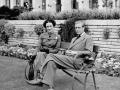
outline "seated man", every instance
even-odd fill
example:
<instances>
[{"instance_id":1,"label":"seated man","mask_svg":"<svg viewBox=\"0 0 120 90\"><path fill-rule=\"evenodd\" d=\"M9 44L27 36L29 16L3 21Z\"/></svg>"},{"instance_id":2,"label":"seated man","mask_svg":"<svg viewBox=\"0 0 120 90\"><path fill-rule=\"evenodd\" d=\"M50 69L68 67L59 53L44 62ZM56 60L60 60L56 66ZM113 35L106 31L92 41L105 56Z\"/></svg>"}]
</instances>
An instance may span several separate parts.
<instances>
[{"instance_id":1,"label":"seated man","mask_svg":"<svg viewBox=\"0 0 120 90\"><path fill-rule=\"evenodd\" d=\"M29 81L28 83L32 84L36 84L40 83L48 85L50 88L50 90L53 90L54 86L54 81L55 73L57 68L62 69L80 69L82 64L83 59L79 57L80 55L85 54L91 54L91 53L93 50L93 42L91 37L84 32L84 26L83 22L76 22L75 25L75 30L77 35L78 36L73 38L67 51L66 50L66 55L50 54L48 54L45 60L40 69L40 70L42 74L42 75L41 79L37 79Z\"/></svg>"}]
</instances>

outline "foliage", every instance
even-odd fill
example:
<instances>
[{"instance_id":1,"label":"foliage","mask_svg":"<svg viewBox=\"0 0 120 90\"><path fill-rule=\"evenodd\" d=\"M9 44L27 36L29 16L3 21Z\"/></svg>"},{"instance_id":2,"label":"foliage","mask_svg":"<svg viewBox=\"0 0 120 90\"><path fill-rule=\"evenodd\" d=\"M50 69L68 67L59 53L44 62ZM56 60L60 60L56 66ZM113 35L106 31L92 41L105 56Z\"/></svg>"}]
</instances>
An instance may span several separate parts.
<instances>
[{"instance_id":1,"label":"foliage","mask_svg":"<svg viewBox=\"0 0 120 90\"><path fill-rule=\"evenodd\" d=\"M36 12L38 11L34 12L36 11L27 12L20 14L18 18L20 20L44 20L50 18L56 20L54 19L59 20L67 20L73 18L78 18L79 20L83 20L98 19L104 19L102 20L107 19L119 19L120 17L120 11L119 9L115 9L113 10L108 8L106 11L106 9L102 10L95 9L93 10L83 10L85 11L81 10L65 11L57 13L43 12Z\"/></svg>"},{"instance_id":2,"label":"foliage","mask_svg":"<svg viewBox=\"0 0 120 90\"><path fill-rule=\"evenodd\" d=\"M13 36L13 35L15 31L15 26L12 24L11 24L4 20L0 20L0 42L3 42L7 44L9 39L9 37Z\"/></svg>"},{"instance_id":3,"label":"foliage","mask_svg":"<svg viewBox=\"0 0 120 90\"><path fill-rule=\"evenodd\" d=\"M4 19L2 18L7 19L11 19L9 20L13 19L16 20L18 18L16 17L20 15L19 14L23 12L23 7L19 7L21 6L17 7L15 7L17 6L13 7L13 9L11 9L7 6L3 6L1 7L0 8L0 19Z\"/></svg>"},{"instance_id":4,"label":"foliage","mask_svg":"<svg viewBox=\"0 0 120 90\"><path fill-rule=\"evenodd\" d=\"M7 22L4 26L5 33L10 37L12 37L15 32L15 26L12 24L8 23Z\"/></svg>"},{"instance_id":5,"label":"foliage","mask_svg":"<svg viewBox=\"0 0 120 90\"><path fill-rule=\"evenodd\" d=\"M105 28L103 32L103 35L104 39L109 39L110 33L110 29L109 28Z\"/></svg>"},{"instance_id":6,"label":"foliage","mask_svg":"<svg viewBox=\"0 0 120 90\"><path fill-rule=\"evenodd\" d=\"M71 40L75 35L75 28L74 27L76 19L74 18L72 19L70 19L65 22L65 24L61 24L60 26L61 30L57 33L59 33L61 37L61 40L66 42L70 42Z\"/></svg>"},{"instance_id":7,"label":"foliage","mask_svg":"<svg viewBox=\"0 0 120 90\"><path fill-rule=\"evenodd\" d=\"M43 20L50 18L52 19L53 17L54 19L54 14L53 14L49 12L38 12L33 11L29 12L25 12L20 15L19 15L18 19L21 20L40 20L38 19Z\"/></svg>"},{"instance_id":8,"label":"foliage","mask_svg":"<svg viewBox=\"0 0 120 90\"><path fill-rule=\"evenodd\" d=\"M39 35L44 32L45 29L44 29L43 25L39 24L37 24L36 26L35 24L34 30L37 35Z\"/></svg>"},{"instance_id":9,"label":"foliage","mask_svg":"<svg viewBox=\"0 0 120 90\"><path fill-rule=\"evenodd\" d=\"M4 18L7 19L9 18L10 14L12 11L9 7L5 6L1 6L3 7L0 7L0 19Z\"/></svg>"},{"instance_id":10,"label":"foliage","mask_svg":"<svg viewBox=\"0 0 120 90\"><path fill-rule=\"evenodd\" d=\"M5 44L3 43L8 43L8 38L9 38L7 34L5 32L4 27L7 22L6 20L0 20L0 43Z\"/></svg>"},{"instance_id":11,"label":"foliage","mask_svg":"<svg viewBox=\"0 0 120 90\"><path fill-rule=\"evenodd\" d=\"M13 35L17 38L23 38L25 32L23 28L17 28L16 33Z\"/></svg>"},{"instance_id":12,"label":"foliage","mask_svg":"<svg viewBox=\"0 0 120 90\"><path fill-rule=\"evenodd\" d=\"M101 51L100 53L99 51L99 56L96 61L97 73L104 74L111 76L113 76L120 77L120 56L115 54L110 54L103 51Z\"/></svg>"},{"instance_id":13,"label":"foliage","mask_svg":"<svg viewBox=\"0 0 120 90\"><path fill-rule=\"evenodd\" d=\"M26 60L29 60L31 58L28 56L32 56L34 52L36 49L32 47L31 48L27 48L27 46L22 44L11 45L13 46L6 44L2 45L0 45L0 55L5 56L10 56L8 57L12 56L10 57L15 57Z\"/></svg>"},{"instance_id":14,"label":"foliage","mask_svg":"<svg viewBox=\"0 0 120 90\"><path fill-rule=\"evenodd\" d=\"M120 37L120 29L119 27L117 32L119 39Z\"/></svg>"}]
</instances>

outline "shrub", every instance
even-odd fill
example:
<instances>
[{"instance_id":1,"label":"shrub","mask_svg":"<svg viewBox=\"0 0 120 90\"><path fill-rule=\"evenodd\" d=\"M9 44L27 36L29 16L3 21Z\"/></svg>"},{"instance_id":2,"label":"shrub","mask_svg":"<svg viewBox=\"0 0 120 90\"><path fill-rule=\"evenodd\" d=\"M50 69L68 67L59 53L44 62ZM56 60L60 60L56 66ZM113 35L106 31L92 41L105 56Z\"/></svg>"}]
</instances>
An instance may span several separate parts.
<instances>
[{"instance_id":1,"label":"shrub","mask_svg":"<svg viewBox=\"0 0 120 90\"><path fill-rule=\"evenodd\" d=\"M99 52L99 53L98 57L99 56L96 60L96 66L97 68L96 73L110 75L108 76L120 77L120 56L115 54L110 54L103 51Z\"/></svg>"},{"instance_id":2,"label":"shrub","mask_svg":"<svg viewBox=\"0 0 120 90\"><path fill-rule=\"evenodd\" d=\"M2 19L0 21L0 35L4 30L4 25L8 22L6 20Z\"/></svg>"},{"instance_id":3,"label":"shrub","mask_svg":"<svg viewBox=\"0 0 120 90\"><path fill-rule=\"evenodd\" d=\"M0 43L8 43L8 37L5 32L4 27L7 22L6 20L0 20Z\"/></svg>"},{"instance_id":4,"label":"shrub","mask_svg":"<svg viewBox=\"0 0 120 90\"><path fill-rule=\"evenodd\" d=\"M21 14L18 18L18 19L22 20L20 19L25 20L38 20L38 19L42 20L49 19L47 18L53 19L54 18L54 14L47 12L38 12L33 11L29 12L26 12Z\"/></svg>"},{"instance_id":5,"label":"shrub","mask_svg":"<svg viewBox=\"0 0 120 90\"><path fill-rule=\"evenodd\" d=\"M8 19L10 15L12 10L8 7L7 6L4 6L0 7L0 19L4 18L7 19Z\"/></svg>"},{"instance_id":6,"label":"shrub","mask_svg":"<svg viewBox=\"0 0 120 90\"><path fill-rule=\"evenodd\" d=\"M0 19L4 18L5 19L17 19L17 16L21 13L22 13L23 10L22 7L16 7L16 6L12 9L10 9L10 8L6 6L2 6L1 8L0 6Z\"/></svg>"},{"instance_id":7,"label":"shrub","mask_svg":"<svg viewBox=\"0 0 120 90\"><path fill-rule=\"evenodd\" d=\"M36 20L40 19L42 20L50 18L60 20L65 20L73 18L78 18L79 20L98 19L119 19L120 17L120 10L118 9L111 10L113 9L101 10L96 9L92 10L87 10L81 11L83 10L65 11L57 13L43 12L36 12L38 11L34 12L36 11L22 13L18 18L18 19L22 20L20 19L25 20Z\"/></svg>"},{"instance_id":8,"label":"shrub","mask_svg":"<svg viewBox=\"0 0 120 90\"><path fill-rule=\"evenodd\" d=\"M120 28L118 28L117 32L119 39L120 37Z\"/></svg>"},{"instance_id":9,"label":"shrub","mask_svg":"<svg viewBox=\"0 0 120 90\"><path fill-rule=\"evenodd\" d=\"M4 26L5 33L10 37L12 37L15 32L15 26L12 24L8 23L7 22Z\"/></svg>"},{"instance_id":10,"label":"shrub","mask_svg":"<svg viewBox=\"0 0 120 90\"><path fill-rule=\"evenodd\" d=\"M36 26L35 24L34 30L37 35L39 35L44 32L45 29L44 29L43 25L39 24L37 24Z\"/></svg>"},{"instance_id":11,"label":"shrub","mask_svg":"<svg viewBox=\"0 0 120 90\"><path fill-rule=\"evenodd\" d=\"M103 38L105 39L109 39L110 33L110 29L109 28L105 28L103 32Z\"/></svg>"},{"instance_id":12,"label":"shrub","mask_svg":"<svg viewBox=\"0 0 120 90\"><path fill-rule=\"evenodd\" d=\"M14 34L16 38L23 38L25 32L23 28L17 28L16 33Z\"/></svg>"},{"instance_id":13,"label":"shrub","mask_svg":"<svg viewBox=\"0 0 120 90\"><path fill-rule=\"evenodd\" d=\"M58 32L61 36L62 41L68 42L72 41L71 40L75 35L75 31L74 24L75 26L75 21L77 21L77 19L75 18L73 18L68 20L64 23L66 24L61 24L60 26L61 30Z\"/></svg>"}]
</instances>

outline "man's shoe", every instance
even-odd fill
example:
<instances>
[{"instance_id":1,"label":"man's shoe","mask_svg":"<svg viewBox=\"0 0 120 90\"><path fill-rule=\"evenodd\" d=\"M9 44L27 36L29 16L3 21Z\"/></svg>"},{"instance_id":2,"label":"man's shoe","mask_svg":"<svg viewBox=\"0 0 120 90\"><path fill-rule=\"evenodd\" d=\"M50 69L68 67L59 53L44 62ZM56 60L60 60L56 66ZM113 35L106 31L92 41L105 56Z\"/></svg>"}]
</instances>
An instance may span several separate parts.
<instances>
[{"instance_id":1,"label":"man's shoe","mask_svg":"<svg viewBox=\"0 0 120 90\"><path fill-rule=\"evenodd\" d=\"M29 80L25 81L29 84L34 85L39 85L43 82L40 82L43 80L39 79L35 79L33 80Z\"/></svg>"},{"instance_id":2,"label":"man's shoe","mask_svg":"<svg viewBox=\"0 0 120 90\"><path fill-rule=\"evenodd\" d=\"M50 88L47 90L54 90L54 88Z\"/></svg>"}]
</instances>

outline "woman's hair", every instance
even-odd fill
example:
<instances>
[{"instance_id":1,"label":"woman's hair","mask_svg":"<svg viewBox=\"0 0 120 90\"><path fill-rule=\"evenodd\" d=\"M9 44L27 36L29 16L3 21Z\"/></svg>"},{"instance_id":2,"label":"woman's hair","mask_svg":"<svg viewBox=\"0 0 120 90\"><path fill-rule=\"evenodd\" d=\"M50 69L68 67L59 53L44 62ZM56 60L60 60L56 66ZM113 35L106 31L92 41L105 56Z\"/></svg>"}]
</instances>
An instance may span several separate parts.
<instances>
[{"instance_id":1,"label":"woman's hair","mask_svg":"<svg viewBox=\"0 0 120 90\"><path fill-rule=\"evenodd\" d=\"M54 27L56 24L56 22L55 21L51 19L48 19L43 22L43 25L46 29L46 24L48 23L52 23Z\"/></svg>"}]
</instances>

